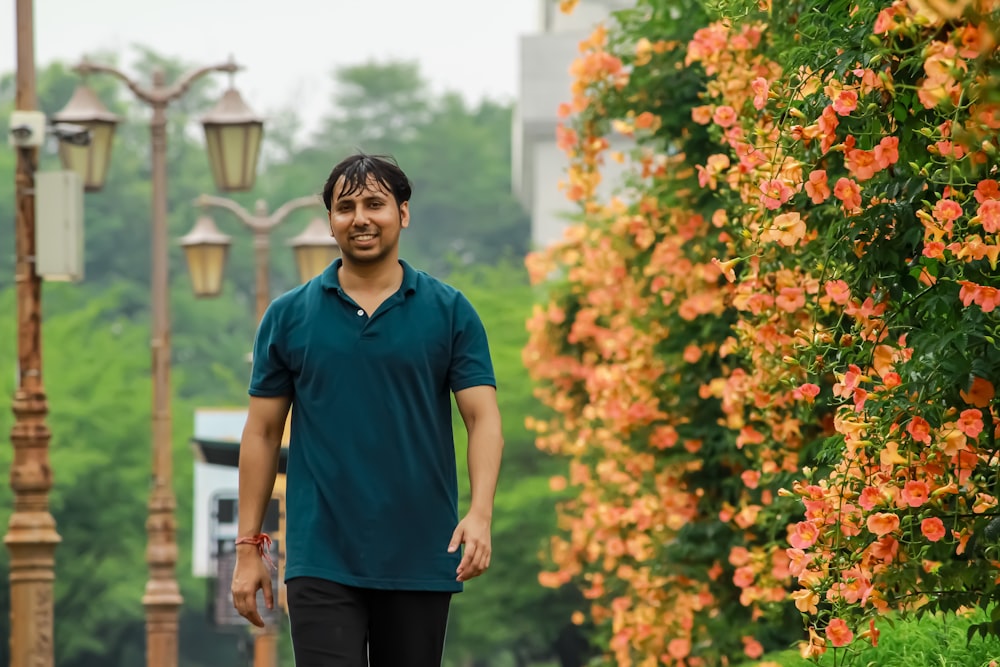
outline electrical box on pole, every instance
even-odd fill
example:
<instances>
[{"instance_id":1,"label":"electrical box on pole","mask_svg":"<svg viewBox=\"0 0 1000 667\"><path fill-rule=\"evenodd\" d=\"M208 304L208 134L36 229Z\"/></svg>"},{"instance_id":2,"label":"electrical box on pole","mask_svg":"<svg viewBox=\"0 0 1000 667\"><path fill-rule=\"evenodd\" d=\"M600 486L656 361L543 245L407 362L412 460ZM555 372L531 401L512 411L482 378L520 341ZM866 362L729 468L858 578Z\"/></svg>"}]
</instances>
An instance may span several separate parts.
<instances>
[{"instance_id":1,"label":"electrical box on pole","mask_svg":"<svg viewBox=\"0 0 1000 667\"><path fill-rule=\"evenodd\" d=\"M82 178L75 172L68 170L37 172L35 176L35 272L45 280L78 282L84 278L84 211Z\"/></svg>"}]
</instances>

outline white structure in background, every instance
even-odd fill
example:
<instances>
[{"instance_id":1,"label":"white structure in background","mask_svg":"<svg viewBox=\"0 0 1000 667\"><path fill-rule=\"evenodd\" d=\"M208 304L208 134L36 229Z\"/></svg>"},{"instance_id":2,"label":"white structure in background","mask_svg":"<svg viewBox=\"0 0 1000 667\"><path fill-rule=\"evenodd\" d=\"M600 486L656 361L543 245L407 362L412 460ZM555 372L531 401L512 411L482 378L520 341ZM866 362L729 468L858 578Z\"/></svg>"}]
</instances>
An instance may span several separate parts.
<instances>
[{"instance_id":1,"label":"white structure in background","mask_svg":"<svg viewBox=\"0 0 1000 667\"><path fill-rule=\"evenodd\" d=\"M195 449L194 477L193 548L192 556L193 574L197 577L215 577L217 573L217 557L221 543L230 544L237 536L237 522L236 503L238 496L238 468L216 461L208 462L200 444ZM195 411L194 428L194 443L210 442L231 444L232 449L237 450L247 413L246 409L200 408Z\"/></svg>"},{"instance_id":2,"label":"white structure in background","mask_svg":"<svg viewBox=\"0 0 1000 667\"><path fill-rule=\"evenodd\" d=\"M591 34L598 23L607 20L613 11L634 6L634 0L581 0L571 14L563 14L558 7L558 0L539 0L541 15L541 32L520 37L519 96L513 122L512 176L515 192L531 218L533 247L542 248L560 239L567 224L565 216L575 210L558 185L565 178L569 159L556 145L557 109L561 103L571 101L569 68L579 54L579 43ZM602 173L604 177L600 191L603 196L613 187L617 176L614 163L609 161ZM613 145L613 149L625 148L629 142L622 140L622 146Z\"/></svg>"}]
</instances>

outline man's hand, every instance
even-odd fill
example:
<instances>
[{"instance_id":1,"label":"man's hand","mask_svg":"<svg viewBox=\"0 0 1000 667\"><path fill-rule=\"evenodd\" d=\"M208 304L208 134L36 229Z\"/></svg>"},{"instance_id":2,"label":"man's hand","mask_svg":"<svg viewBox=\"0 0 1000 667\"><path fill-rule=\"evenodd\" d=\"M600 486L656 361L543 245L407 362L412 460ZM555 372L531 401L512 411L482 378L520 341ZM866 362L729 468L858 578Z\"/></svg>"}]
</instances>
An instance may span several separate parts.
<instances>
[{"instance_id":1,"label":"man's hand","mask_svg":"<svg viewBox=\"0 0 1000 667\"><path fill-rule=\"evenodd\" d=\"M268 609L273 609L274 604L271 577L268 568L260 554L256 545L242 545L237 547L237 558L231 586L234 606L238 613L256 626L264 628L265 624L257 609L257 590L263 590L265 602Z\"/></svg>"},{"instance_id":2,"label":"man's hand","mask_svg":"<svg viewBox=\"0 0 1000 667\"><path fill-rule=\"evenodd\" d=\"M449 554L455 552L461 544L465 545L464 555L460 564L457 569L457 581L464 582L480 575L489 567L491 556L491 518L484 514L470 511L459 523L454 532L448 550Z\"/></svg>"}]
</instances>

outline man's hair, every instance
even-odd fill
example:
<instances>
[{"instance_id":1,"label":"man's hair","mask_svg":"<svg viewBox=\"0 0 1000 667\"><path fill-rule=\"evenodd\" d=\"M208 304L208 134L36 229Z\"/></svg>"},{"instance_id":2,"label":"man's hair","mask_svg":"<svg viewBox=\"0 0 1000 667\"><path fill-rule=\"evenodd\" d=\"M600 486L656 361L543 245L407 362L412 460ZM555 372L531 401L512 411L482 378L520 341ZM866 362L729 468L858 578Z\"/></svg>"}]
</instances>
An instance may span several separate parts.
<instances>
[{"instance_id":1,"label":"man's hair","mask_svg":"<svg viewBox=\"0 0 1000 667\"><path fill-rule=\"evenodd\" d=\"M370 155L360 152L344 159L333 168L323 188L322 197L326 210L331 211L334 188L342 176L344 180L341 196L353 194L362 190L367 186L369 179L374 179L379 186L393 195L398 206L409 200L412 193L412 184L392 156Z\"/></svg>"}]
</instances>

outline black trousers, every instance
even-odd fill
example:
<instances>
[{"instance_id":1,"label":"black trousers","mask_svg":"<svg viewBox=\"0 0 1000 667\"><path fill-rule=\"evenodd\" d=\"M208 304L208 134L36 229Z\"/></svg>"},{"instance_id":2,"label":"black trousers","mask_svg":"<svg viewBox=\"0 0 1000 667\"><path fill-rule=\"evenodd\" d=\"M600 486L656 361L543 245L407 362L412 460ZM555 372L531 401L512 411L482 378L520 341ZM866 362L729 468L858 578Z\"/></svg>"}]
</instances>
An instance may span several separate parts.
<instances>
[{"instance_id":1,"label":"black trousers","mask_svg":"<svg viewBox=\"0 0 1000 667\"><path fill-rule=\"evenodd\" d=\"M295 662L296 667L441 667L451 593L437 592L385 590L356 588L317 578L297 577L286 581L286 593Z\"/></svg>"}]
</instances>

